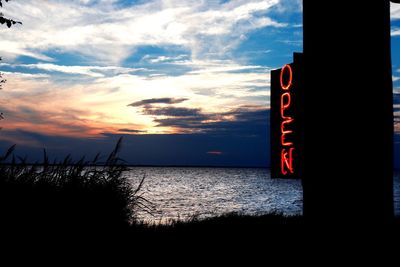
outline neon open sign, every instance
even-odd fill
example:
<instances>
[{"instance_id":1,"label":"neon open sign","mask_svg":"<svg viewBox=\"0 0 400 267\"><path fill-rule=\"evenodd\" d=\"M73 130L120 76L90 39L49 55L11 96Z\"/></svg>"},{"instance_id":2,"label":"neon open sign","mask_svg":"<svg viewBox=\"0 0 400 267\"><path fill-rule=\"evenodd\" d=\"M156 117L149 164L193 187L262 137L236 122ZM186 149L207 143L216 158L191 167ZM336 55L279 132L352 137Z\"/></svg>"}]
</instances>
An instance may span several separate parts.
<instances>
[{"instance_id":1,"label":"neon open sign","mask_svg":"<svg viewBox=\"0 0 400 267\"><path fill-rule=\"evenodd\" d=\"M281 174L286 175L289 171L289 173L294 174L293 163L293 152L295 148L293 141L290 140L290 136L293 132L290 126L293 125L294 118L285 112L290 109L291 105L291 98L292 100L290 89L292 85L293 75L292 69L290 65L286 65L281 69L280 80L280 86L282 90L281 95L280 103L281 129L281 143L282 147L281 152ZM285 76L288 76L288 78L284 79Z\"/></svg>"},{"instance_id":2,"label":"neon open sign","mask_svg":"<svg viewBox=\"0 0 400 267\"><path fill-rule=\"evenodd\" d=\"M271 140L271 176L274 178L300 178L301 166L301 153L303 145L301 136L303 132L301 128L302 115L301 102L301 64L302 55L295 52L294 59L294 63L284 65L281 69L271 71L271 112L270 116Z\"/></svg>"}]
</instances>

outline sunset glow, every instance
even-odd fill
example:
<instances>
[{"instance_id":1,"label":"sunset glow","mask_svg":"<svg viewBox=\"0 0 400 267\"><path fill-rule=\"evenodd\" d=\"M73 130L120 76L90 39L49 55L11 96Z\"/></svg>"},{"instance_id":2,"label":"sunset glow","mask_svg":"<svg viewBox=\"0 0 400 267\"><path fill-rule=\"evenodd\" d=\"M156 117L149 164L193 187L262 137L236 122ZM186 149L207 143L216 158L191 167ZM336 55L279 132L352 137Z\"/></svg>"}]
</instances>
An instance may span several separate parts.
<instances>
[{"instance_id":1,"label":"sunset glow","mask_svg":"<svg viewBox=\"0 0 400 267\"><path fill-rule=\"evenodd\" d=\"M0 106L5 118L1 123L0 140L4 148L14 143L36 147L51 147L62 139L66 147L79 147L80 140L92 140L111 143L120 135L129 136L136 140L155 135L170 149L166 136L177 135L190 136L174 145L182 145L186 142L194 142L190 135L205 147L195 152L176 149L188 154L197 153L201 158L206 154L219 155L214 149L218 138L226 142L225 146L231 148L232 160L260 159L258 164L265 164L269 157L261 148L268 143L270 96L270 71L290 62L293 51L302 51L302 29L301 0L233 0L229 1L161 0L139 1L116 0L104 1L93 0L47 1L9 1L2 10L4 16L24 22L11 28L0 27L0 70L7 81L0 93ZM399 49L400 10L396 6L392 9L393 77L395 92L395 128L398 133L400 76ZM281 98L288 106L291 98ZM284 69L291 76L291 69L285 65ZM253 146L245 142L260 142ZM290 80L284 87L289 88L291 84ZM93 153L98 145L92 145ZM155 147L152 153L159 153Z\"/></svg>"}]
</instances>

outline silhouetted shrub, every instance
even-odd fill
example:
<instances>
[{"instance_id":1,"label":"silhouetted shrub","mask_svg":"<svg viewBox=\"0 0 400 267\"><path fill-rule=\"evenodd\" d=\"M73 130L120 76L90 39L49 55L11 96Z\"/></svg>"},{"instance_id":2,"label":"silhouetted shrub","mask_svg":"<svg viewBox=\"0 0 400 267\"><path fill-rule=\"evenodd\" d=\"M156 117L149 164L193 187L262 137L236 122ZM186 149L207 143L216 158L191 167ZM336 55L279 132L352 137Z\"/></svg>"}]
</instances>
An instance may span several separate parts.
<instances>
[{"instance_id":1,"label":"silhouetted shrub","mask_svg":"<svg viewBox=\"0 0 400 267\"><path fill-rule=\"evenodd\" d=\"M30 165L26 159L12 156L15 145L10 148L0 159L0 207L1 225L3 230L11 230L35 232L40 231L47 233L54 231L55 234L76 233L94 233L108 231L119 231L129 226L135 219L135 211L140 208L150 212L150 203L139 194L144 178L136 189L133 188L126 174L127 168L118 156L121 145L121 138L115 148L110 154L105 162L99 162L100 157L99 153L92 161L85 161L85 157L74 163L69 155L61 162L50 163L45 150L43 163Z\"/></svg>"}]
</instances>

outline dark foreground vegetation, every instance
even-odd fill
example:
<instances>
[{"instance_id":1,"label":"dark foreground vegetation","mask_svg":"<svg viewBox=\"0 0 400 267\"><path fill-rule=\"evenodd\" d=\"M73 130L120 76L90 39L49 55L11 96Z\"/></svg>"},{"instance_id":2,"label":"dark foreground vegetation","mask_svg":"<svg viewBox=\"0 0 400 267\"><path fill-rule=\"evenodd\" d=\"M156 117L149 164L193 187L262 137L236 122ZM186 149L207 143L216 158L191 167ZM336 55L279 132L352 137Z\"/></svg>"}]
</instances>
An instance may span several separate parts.
<instances>
[{"instance_id":1,"label":"dark foreground vegetation","mask_svg":"<svg viewBox=\"0 0 400 267\"><path fill-rule=\"evenodd\" d=\"M87 161L84 158L74 163L68 155L62 162L50 163L45 151L43 161L38 164L27 164L27 159L13 156L13 146L0 158L0 231L2 237L21 238L35 240L50 238L50 244L64 240L87 241L96 243L136 245L144 246L150 244L161 249L168 247L176 241L186 246L204 241L210 245L227 244L246 245L241 240L246 240L252 244L259 244L280 246L301 246L304 240L311 237L324 239L341 237L348 238L368 239L372 236L386 238L399 237L400 223L398 219L380 224L370 224L366 215L364 222L329 221L308 220L301 216L288 217L278 214L251 216L236 214L228 214L217 217L205 219L194 218L188 221L172 221L165 225L152 225L139 222L135 216L137 209L151 212L152 205L140 194L143 179L138 188L133 188L129 180L124 174L126 168L118 155L121 145L120 139L114 149L104 161L98 154L93 160ZM104 242L111 239L118 242Z\"/></svg>"},{"instance_id":2,"label":"dark foreground vegetation","mask_svg":"<svg viewBox=\"0 0 400 267\"><path fill-rule=\"evenodd\" d=\"M124 173L126 169L118 155L121 144L121 138L115 148L104 161L99 153L93 160L87 161L83 158L74 163L69 155L60 162L50 162L45 150L42 163L27 164L27 159L13 156L14 145L0 159L0 209L2 229L14 229L20 231L35 232L42 231L67 233L109 231L125 231L135 220L135 209L148 209L147 202L139 193L142 182L135 190Z\"/></svg>"}]
</instances>

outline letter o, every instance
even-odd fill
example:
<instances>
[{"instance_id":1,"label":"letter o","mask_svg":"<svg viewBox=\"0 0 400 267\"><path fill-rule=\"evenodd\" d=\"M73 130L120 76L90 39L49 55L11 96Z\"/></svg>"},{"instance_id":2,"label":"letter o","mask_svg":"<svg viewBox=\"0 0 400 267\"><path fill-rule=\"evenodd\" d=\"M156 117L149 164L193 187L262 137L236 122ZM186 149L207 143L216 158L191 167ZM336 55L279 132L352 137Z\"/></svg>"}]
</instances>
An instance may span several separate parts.
<instances>
[{"instance_id":1,"label":"letter o","mask_svg":"<svg viewBox=\"0 0 400 267\"><path fill-rule=\"evenodd\" d=\"M286 64L282 69L280 75L280 84L282 89L284 90L288 90L292 84L292 81L293 75L291 66L288 64ZM286 70L289 72L289 80L287 84L284 84L283 77L283 75Z\"/></svg>"}]
</instances>

